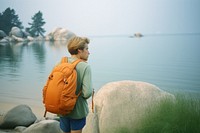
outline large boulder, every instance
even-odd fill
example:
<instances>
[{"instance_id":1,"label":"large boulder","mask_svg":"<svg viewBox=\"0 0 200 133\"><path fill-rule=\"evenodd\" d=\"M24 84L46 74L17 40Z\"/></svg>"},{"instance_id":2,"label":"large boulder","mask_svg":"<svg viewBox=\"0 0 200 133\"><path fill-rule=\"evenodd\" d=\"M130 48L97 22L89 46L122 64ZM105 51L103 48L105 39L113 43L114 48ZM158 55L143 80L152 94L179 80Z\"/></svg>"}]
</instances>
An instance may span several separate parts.
<instances>
[{"instance_id":1,"label":"large boulder","mask_svg":"<svg viewBox=\"0 0 200 133\"><path fill-rule=\"evenodd\" d=\"M64 28L56 28L46 36L46 40L55 41L67 41L73 37L74 36L76 35L72 32Z\"/></svg>"},{"instance_id":2,"label":"large boulder","mask_svg":"<svg viewBox=\"0 0 200 133\"><path fill-rule=\"evenodd\" d=\"M87 123L83 131L83 133L115 133L120 132L120 130L124 129L129 132L131 132L137 125L144 115L145 111L148 107L153 105L157 103L162 99L167 98L174 98L174 96L168 93L161 90L157 87L154 85L145 82L133 81L120 81L116 82L112 82L105 85L98 91L94 98L95 109L95 113L90 112L87 118Z\"/></svg>"},{"instance_id":3,"label":"large boulder","mask_svg":"<svg viewBox=\"0 0 200 133\"><path fill-rule=\"evenodd\" d=\"M24 33L23 32L20 28L16 27L12 27L11 32L10 30L9 36L12 36L13 35L19 38L23 38L24 37Z\"/></svg>"},{"instance_id":4,"label":"large boulder","mask_svg":"<svg viewBox=\"0 0 200 133\"><path fill-rule=\"evenodd\" d=\"M23 126L27 127L29 126L35 122L37 118L36 117L33 113L30 107L26 105L19 105L15 107L7 112L3 117L0 124L0 129L12 129L18 126Z\"/></svg>"},{"instance_id":5,"label":"large boulder","mask_svg":"<svg viewBox=\"0 0 200 133\"><path fill-rule=\"evenodd\" d=\"M32 124L31 126L25 129L22 133L63 133L60 128L59 123L58 121L54 120L45 120L41 121L37 123Z\"/></svg>"}]
</instances>

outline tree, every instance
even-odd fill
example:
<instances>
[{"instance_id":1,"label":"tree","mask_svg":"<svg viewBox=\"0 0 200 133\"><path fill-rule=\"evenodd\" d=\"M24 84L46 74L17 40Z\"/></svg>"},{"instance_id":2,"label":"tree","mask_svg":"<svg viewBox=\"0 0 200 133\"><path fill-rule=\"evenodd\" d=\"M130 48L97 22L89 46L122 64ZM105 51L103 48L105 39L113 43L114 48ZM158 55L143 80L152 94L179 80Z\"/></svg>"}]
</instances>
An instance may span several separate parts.
<instances>
[{"instance_id":1,"label":"tree","mask_svg":"<svg viewBox=\"0 0 200 133\"><path fill-rule=\"evenodd\" d=\"M18 15L15 14L15 10L13 9L8 8L2 13L0 13L0 30L2 30L8 35L12 27L16 26L17 27L23 29L22 23L19 19Z\"/></svg>"},{"instance_id":2,"label":"tree","mask_svg":"<svg viewBox=\"0 0 200 133\"><path fill-rule=\"evenodd\" d=\"M27 31L34 37L40 36L38 35L45 36L42 34L46 31L41 27L47 22L45 22L43 18L42 19L43 14L39 11L39 12L35 14L32 18L33 22L31 23L27 23L32 26L30 28L26 28L26 32Z\"/></svg>"}]
</instances>

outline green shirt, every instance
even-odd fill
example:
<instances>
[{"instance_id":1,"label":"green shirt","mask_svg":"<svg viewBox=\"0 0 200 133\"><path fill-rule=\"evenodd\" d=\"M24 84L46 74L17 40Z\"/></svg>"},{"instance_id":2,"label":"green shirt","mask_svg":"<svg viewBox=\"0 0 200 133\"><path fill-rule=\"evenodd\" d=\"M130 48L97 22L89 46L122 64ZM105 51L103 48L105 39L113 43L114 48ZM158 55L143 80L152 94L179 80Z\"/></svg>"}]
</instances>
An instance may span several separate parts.
<instances>
[{"instance_id":1,"label":"green shirt","mask_svg":"<svg viewBox=\"0 0 200 133\"><path fill-rule=\"evenodd\" d=\"M76 94L77 94L81 91L82 91L80 95L77 100L76 104L73 110L70 114L69 114L64 117L69 117L73 119L79 119L83 118L87 116L89 112L87 100L92 94L92 78L91 69L89 65L85 62L79 62L76 67L77 75L77 85ZM68 62L70 62L70 63L78 59L76 58L68 57Z\"/></svg>"}]
</instances>

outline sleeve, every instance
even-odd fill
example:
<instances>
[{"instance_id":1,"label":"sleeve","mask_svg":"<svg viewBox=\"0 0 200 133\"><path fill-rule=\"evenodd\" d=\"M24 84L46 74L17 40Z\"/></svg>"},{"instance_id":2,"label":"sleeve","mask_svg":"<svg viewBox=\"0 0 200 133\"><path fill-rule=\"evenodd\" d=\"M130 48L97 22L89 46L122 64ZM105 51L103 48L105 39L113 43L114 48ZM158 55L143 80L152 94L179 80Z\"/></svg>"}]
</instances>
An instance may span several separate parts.
<instances>
[{"instance_id":1,"label":"sleeve","mask_svg":"<svg viewBox=\"0 0 200 133\"><path fill-rule=\"evenodd\" d=\"M86 99L88 99L92 94L92 78L91 69L89 65L85 68L85 69L83 77L82 88L82 96Z\"/></svg>"}]
</instances>

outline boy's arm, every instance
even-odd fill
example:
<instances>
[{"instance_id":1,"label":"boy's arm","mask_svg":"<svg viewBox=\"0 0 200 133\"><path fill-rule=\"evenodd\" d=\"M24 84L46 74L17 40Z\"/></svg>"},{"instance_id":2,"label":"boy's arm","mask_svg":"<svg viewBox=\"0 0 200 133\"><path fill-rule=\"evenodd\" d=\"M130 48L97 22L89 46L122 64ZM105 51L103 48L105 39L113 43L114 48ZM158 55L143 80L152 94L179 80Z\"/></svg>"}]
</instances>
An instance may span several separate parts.
<instances>
[{"instance_id":1,"label":"boy's arm","mask_svg":"<svg viewBox=\"0 0 200 133\"><path fill-rule=\"evenodd\" d=\"M92 78L91 69L89 65L88 65L85 70L84 73L83 79L82 90L82 96L87 99L92 95Z\"/></svg>"}]
</instances>

